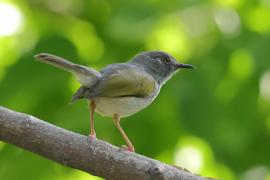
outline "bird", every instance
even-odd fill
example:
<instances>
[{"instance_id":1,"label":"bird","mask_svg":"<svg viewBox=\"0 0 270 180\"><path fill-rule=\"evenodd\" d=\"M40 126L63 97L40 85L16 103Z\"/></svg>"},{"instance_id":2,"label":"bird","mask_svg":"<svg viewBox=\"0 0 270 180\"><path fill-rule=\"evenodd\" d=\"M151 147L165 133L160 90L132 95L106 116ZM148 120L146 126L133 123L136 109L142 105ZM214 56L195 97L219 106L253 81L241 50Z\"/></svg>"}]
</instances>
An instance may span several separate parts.
<instances>
[{"instance_id":1,"label":"bird","mask_svg":"<svg viewBox=\"0 0 270 180\"><path fill-rule=\"evenodd\" d=\"M178 71L184 69L194 69L195 66L178 62L174 57L164 51L156 50L140 52L125 63L117 63L109 64L99 71L92 68L74 63L58 56L46 53L41 53L33 56L39 61L62 69L72 73L80 84L79 89L73 94L71 102L81 99L87 99L90 115L90 132L89 137L91 141L96 138L96 134L94 126L94 113L96 112L103 116L112 117L114 124L121 134L126 142L128 151L135 152L135 149L125 132L120 125L120 121L122 118L130 116L145 108L152 103L159 93L162 86Z\"/></svg>"}]
</instances>

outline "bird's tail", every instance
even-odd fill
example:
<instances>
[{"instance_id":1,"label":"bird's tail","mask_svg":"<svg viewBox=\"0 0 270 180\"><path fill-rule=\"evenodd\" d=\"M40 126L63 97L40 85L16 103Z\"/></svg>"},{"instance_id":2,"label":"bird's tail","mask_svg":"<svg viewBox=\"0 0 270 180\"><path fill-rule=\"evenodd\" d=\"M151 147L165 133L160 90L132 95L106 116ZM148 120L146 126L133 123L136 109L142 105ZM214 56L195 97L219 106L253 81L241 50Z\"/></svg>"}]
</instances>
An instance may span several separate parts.
<instances>
[{"instance_id":1,"label":"bird's tail","mask_svg":"<svg viewBox=\"0 0 270 180\"><path fill-rule=\"evenodd\" d=\"M34 56L38 61L63 69L70 72L74 74L79 82L83 85L89 87L96 83L101 75L99 72L91 68L86 67L81 65L75 64L65 59L51 54L46 53L42 53Z\"/></svg>"},{"instance_id":2,"label":"bird's tail","mask_svg":"<svg viewBox=\"0 0 270 180\"><path fill-rule=\"evenodd\" d=\"M63 69L70 72L79 71L81 71L81 68L80 68L75 64L60 57L53 55L45 53L41 53L34 56L38 61L55 66L56 67Z\"/></svg>"}]
</instances>

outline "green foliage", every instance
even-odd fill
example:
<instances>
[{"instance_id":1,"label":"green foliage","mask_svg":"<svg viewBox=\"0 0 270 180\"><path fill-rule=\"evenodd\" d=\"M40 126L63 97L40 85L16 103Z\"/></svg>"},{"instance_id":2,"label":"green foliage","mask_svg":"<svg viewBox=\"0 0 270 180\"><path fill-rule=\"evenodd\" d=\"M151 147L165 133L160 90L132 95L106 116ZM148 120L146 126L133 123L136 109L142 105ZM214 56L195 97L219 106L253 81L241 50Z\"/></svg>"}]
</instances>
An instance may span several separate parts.
<instances>
[{"instance_id":1,"label":"green foliage","mask_svg":"<svg viewBox=\"0 0 270 180\"><path fill-rule=\"evenodd\" d=\"M172 54L180 61L195 65L199 69L192 71L183 71L174 76L163 88L158 98L149 107L133 116L123 119L122 125L134 144L138 153L169 163L184 167L195 173L229 180L236 179L265 179L270 177L270 146L269 142L270 132L270 50L270 5L268 0L253 1L243 0L208 0L204 1L176 0L167 1L141 0L134 1L114 0L45 0L41 1L31 0L5 0L0 2L0 105L31 114L61 127L86 135L89 131L89 112L85 101L69 104L71 96L79 85L70 74L50 66L34 61L33 55L43 51L67 58L79 64L83 64L99 69L110 63L125 61L142 50L163 50ZM70 169L8 144L0 142L0 179L16 180L21 179L58 179L97 179L82 172ZM119 146L124 143L120 134L113 125L111 119L96 115L96 125L97 137Z\"/></svg>"}]
</instances>

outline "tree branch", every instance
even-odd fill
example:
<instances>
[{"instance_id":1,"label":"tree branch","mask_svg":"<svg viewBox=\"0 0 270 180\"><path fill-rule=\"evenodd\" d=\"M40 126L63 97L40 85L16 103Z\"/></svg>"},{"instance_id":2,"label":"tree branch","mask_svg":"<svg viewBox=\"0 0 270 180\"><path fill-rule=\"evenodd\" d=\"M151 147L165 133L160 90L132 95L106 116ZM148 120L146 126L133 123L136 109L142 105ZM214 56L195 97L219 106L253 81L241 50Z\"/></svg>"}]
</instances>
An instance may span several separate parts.
<instances>
[{"instance_id":1,"label":"tree branch","mask_svg":"<svg viewBox=\"0 0 270 180\"><path fill-rule=\"evenodd\" d=\"M60 128L29 115L13 111L0 106L0 140L10 143L40 155L64 165L87 172L93 175L99 176L111 180L137 180L135 179L146 180L150 179L157 180L204 180L205 178L192 174L188 172L149 158L141 155L123 150L103 141L95 140L93 142L89 142L88 137Z\"/></svg>"}]
</instances>

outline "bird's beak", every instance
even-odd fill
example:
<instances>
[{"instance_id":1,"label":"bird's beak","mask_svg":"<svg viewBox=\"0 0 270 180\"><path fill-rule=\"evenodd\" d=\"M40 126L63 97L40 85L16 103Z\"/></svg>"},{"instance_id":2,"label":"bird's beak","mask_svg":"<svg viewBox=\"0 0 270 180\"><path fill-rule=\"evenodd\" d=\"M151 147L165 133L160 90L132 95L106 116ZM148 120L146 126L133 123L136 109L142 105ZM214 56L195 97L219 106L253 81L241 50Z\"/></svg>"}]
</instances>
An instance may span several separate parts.
<instances>
[{"instance_id":1,"label":"bird's beak","mask_svg":"<svg viewBox=\"0 0 270 180\"><path fill-rule=\"evenodd\" d=\"M183 68L188 69L196 69L196 67L192 65L188 64L177 63L176 65L176 69L185 69Z\"/></svg>"}]
</instances>

